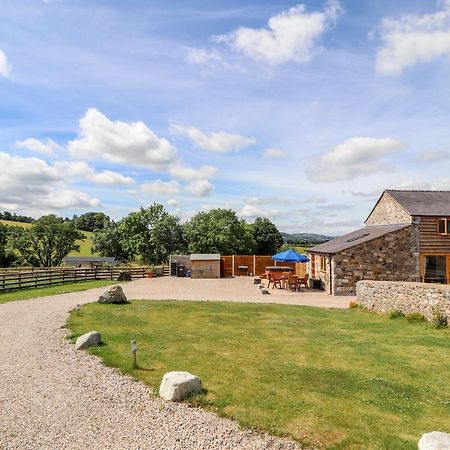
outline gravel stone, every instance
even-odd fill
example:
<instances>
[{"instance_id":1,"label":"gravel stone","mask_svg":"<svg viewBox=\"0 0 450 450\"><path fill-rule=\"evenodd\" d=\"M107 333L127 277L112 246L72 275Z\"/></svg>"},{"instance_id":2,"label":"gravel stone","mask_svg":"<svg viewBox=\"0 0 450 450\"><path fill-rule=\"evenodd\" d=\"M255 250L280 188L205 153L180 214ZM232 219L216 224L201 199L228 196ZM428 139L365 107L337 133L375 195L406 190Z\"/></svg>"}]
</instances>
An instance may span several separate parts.
<instances>
[{"instance_id":1,"label":"gravel stone","mask_svg":"<svg viewBox=\"0 0 450 450\"><path fill-rule=\"evenodd\" d=\"M67 331L64 327L70 310L80 304L96 301L104 288L66 294L25 301L10 302L0 306L0 450L70 449L113 450L127 449L170 450L186 449L231 450L292 450L302 448L289 440L240 429L237 423L183 403L167 404L142 383L121 374L116 370L104 366L98 358L76 350L67 338ZM126 285L126 289L135 282Z\"/></svg>"}]
</instances>

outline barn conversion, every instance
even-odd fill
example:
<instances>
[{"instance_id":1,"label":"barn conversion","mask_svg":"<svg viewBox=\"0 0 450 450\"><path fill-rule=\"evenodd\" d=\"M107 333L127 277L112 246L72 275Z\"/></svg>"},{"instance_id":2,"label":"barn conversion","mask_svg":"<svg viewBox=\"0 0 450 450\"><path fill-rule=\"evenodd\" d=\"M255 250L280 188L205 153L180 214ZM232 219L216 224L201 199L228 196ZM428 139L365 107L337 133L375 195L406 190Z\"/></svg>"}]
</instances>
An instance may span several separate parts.
<instances>
[{"instance_id":1,"label":"barn conversion","mask_svg":"<svg viewBox=\"0 0 450 450\"><path fill-rule=\"evenodd\" d=\"M450 191L432 191L386 190L379 198L365 222L365 227L343 236L311 248L309 252L311 259L309 269L311 277L320 279L324 289L334 295L354 295L356 291L356 282L362 279L385 280L413 280L429 282L448 283L450 279Z\"/></svg>"}]
</instances>

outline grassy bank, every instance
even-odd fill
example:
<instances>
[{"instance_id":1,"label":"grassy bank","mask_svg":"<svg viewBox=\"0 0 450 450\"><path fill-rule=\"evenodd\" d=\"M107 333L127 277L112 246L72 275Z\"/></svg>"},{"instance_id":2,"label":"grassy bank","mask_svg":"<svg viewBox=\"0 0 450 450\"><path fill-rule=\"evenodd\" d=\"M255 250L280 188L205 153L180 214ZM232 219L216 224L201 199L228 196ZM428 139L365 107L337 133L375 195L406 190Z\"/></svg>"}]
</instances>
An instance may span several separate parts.
<instances>
[{"instance_id":1,"label":"grassy bank","mask_svg":"<svg viewBox=\"0 0 450 450\"><path fill-rule=\"evenodd\" d=\"M26 289L22 289L10 292L0 293L0 304L17 300L24 300L34 298L71 292L81 291L93 288L110 285L111 284L117 284L117 281L103 280L98 280L96 281L81 282L38 288Z\"/></svg>"},{"instance_id":2,"label":"grassy bank","mask_svg":"<svg viewBox=\"0 0 450 450\"><path fill-rule=\"evenodd\" d=\"M157 390L163 374L171 370L187 370L201 377L208 393L192 400L222 415L236 419L244 426L263 429L275 434L288 435L307 445L340 449L415 449L422 433L433 430L450 431L450 330L434 330L425 324L411 324L404 320L393 320L358 310L330 310L304 307L206 302L133 301L129 306L90 304L83 307L81 316L72 315L69 324L75 336L94 329L101 332L106 345L92 350L108 364L133 375ZM137 338L139 370L131 371L129 344L132 337Z\"/></svg>"},{"instance_id":3,"label":"grassy bank","mask_svg":"<svg viewBox=\"0 0 450 450\"><path fill-rule=\"evenodd\" d=\"M86 231L80 231L85 235L85 239L77 240L76 243L80 246L80 250L76 252L73 251L68 255L73 256L100 256L96 253L91 253L91 249L93 244L94 233ZM32 224L23 222L10 221L6 220L0 219L0 223L9 226L13 226L23 228L30 228Z\"/></svg>"}]
</instances>

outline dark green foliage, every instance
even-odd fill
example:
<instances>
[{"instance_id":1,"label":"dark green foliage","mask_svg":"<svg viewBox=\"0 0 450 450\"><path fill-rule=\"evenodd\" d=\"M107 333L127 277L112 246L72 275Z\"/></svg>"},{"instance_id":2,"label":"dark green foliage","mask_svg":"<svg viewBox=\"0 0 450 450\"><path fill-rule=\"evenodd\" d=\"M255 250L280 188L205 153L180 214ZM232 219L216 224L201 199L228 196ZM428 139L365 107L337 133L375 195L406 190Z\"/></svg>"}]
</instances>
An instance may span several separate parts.
<instances>
[{"instance_id":1,"label":"dark green foliage","mask_svg":"<svg viewBox=\"0 0 450 450\"><path fill-rule=\"evenodd\" d=\"M251 226L252 235L256 245L256 254L261 255L272 255L278 252L283 244L283 237L277 228L269 219L258 217Z\"/></svg>"},{"instance_id":2,"label":"dark green foliage","mask_svg":"<svg viewBox=\"0 0 450 450\"><path fill-rule=\"evenodd\" d=\"M4 213L0 213L0 220L15 221L15 222L32 223L35 219L33 218L28 216L18 215L15 213L11 213L7 211L2 212Z\"/></svg>"},{"instance_id":3,"label":"dark green foliage","mask_svg":"<svg viewBox=\"0 0 450 450\"><path fill-rule=\"evenodd\" d=\"M167 262L170 254L181 252L184 250L184 245L182 229L178 218L169 214L161 204L155 203L146 209L141 207L139 211L131 213L127 216L118 224L119 240L121 246L126 255L131 259L140 258L144 263L153 264Z\"/></svg>"},{"instance_id":4,"label":"dark green foliage","mask_svg":"<svg viewBox=\"0 0 450 450\"><path fill-rule=\"evenodd\" d=\"M388 316L390 319L394 319L401 318L405 317L405 314L402 312L398 310L393 310L389 312Z\"/></svg>"},{"instance_id":5,"label":"dark green foliage","mask_svg":"<svg viewBox=\"0 0 450 450\"><path fill-rule=\"evenodd\" d=\"M8 239L10 247L15 249L26 263L35 266L51 267L60 265L64 257L73 250L78 250L79 246L74 242L78 239L83 239L84 235L76 229L73 223L64 221L65 220L52 214L44 216L34 222L30 228L25 229L12 226Z\"/></svg>"},{"instance_id":6,"label":"dark green foliage","mask_svg":"<svg viewBox=\"0 0 450 450\"><path fill-rule=\"evenodd\" d=\"M418 312L416 312L408 314L405 316L408 322L413 323L419 323L426 322L426 319L424 315Z\"/></svg>"},{"instance_id":7,"label":"dark green foliage","mask_svg":"<svg viewBox=\"0 0 450 450\"><path fill-rule=\"evenodd\" d=\"M218 253L223 255L238 254L254 254L256 246L251 227L237 217L236 213L230 209L223 209L219 208L206 212L199 212L184 225L184 233L188 246L189 253Z\"/></svg>"},{"instance_id":8,"label":"dark green foliage","mask_svg":"<svg viewBox=\"0 0 450 450\"><path fill-rule=\"evenodd\" d=\"M108 257L114 257L120 261L129 261L130 257L124 249L121 244L120 234L118 224L112 220L106 223L104 228L96 232L93 239L92 253L97 253L101 256Z\"/></svg>"},{"instance_id":9,"label":"dark green foliage","mask_svg":"<svg viewBox=\"0 0 450 450\"><path fill-rule=\"evenodd\" d=\"M92 232L96 231L101 230L110 223L110 217L101 212L89 212L78 216L74 216L72 220L74 223L76 228L83 231L88 231Z\"/></svg>"},{"instance_id":10,"label":"dark green foliage","mask_svg":"<svg viewBox=\"0 0 450 450\"><path fill-rule=\"evenodd\" d=\"M10 227L8 227L0 223L0 267L8 267L14 264L17 259L17 257L9 246L8 243L8 237L11 231Z\"/></svg>"}]
</instances>

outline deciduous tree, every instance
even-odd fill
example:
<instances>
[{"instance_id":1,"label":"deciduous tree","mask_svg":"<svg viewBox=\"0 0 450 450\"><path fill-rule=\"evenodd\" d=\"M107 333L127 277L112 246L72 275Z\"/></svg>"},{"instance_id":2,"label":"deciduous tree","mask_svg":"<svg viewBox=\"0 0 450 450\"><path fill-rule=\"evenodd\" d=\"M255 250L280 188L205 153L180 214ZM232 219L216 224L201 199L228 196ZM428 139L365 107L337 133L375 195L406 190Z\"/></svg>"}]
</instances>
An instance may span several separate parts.
<instances>
[{"instance_id":1,"label":"deciduous tree","mask_svg":"<svg viewBox=\"0 0 450 450\"><path fill-rule=\"evenodd\" d=\"M66 255L73 250L79 250L79 245L75 244L77 239L83 239L84 235L78 230L72 222L65 222L63 218L52 215L48 215L42 217L34 222L30 228L26 229L15 227L10 237L12 247L17 250L24 260L31 265L38 265L46 267L59 266Z\"/></svg>"},{"instance_id":2,"label":"deciduous tree","mask_svg":"<svg viewBox=\"0 0 450 450\"><path fill-rule=\"evenodd\" d=\"M260 255L272 255L278 252L283 244L283 239L277 227L267 218L257 217L251 226L252 234L256 244L256 253Z\"/></svg>"}]
</instances>

